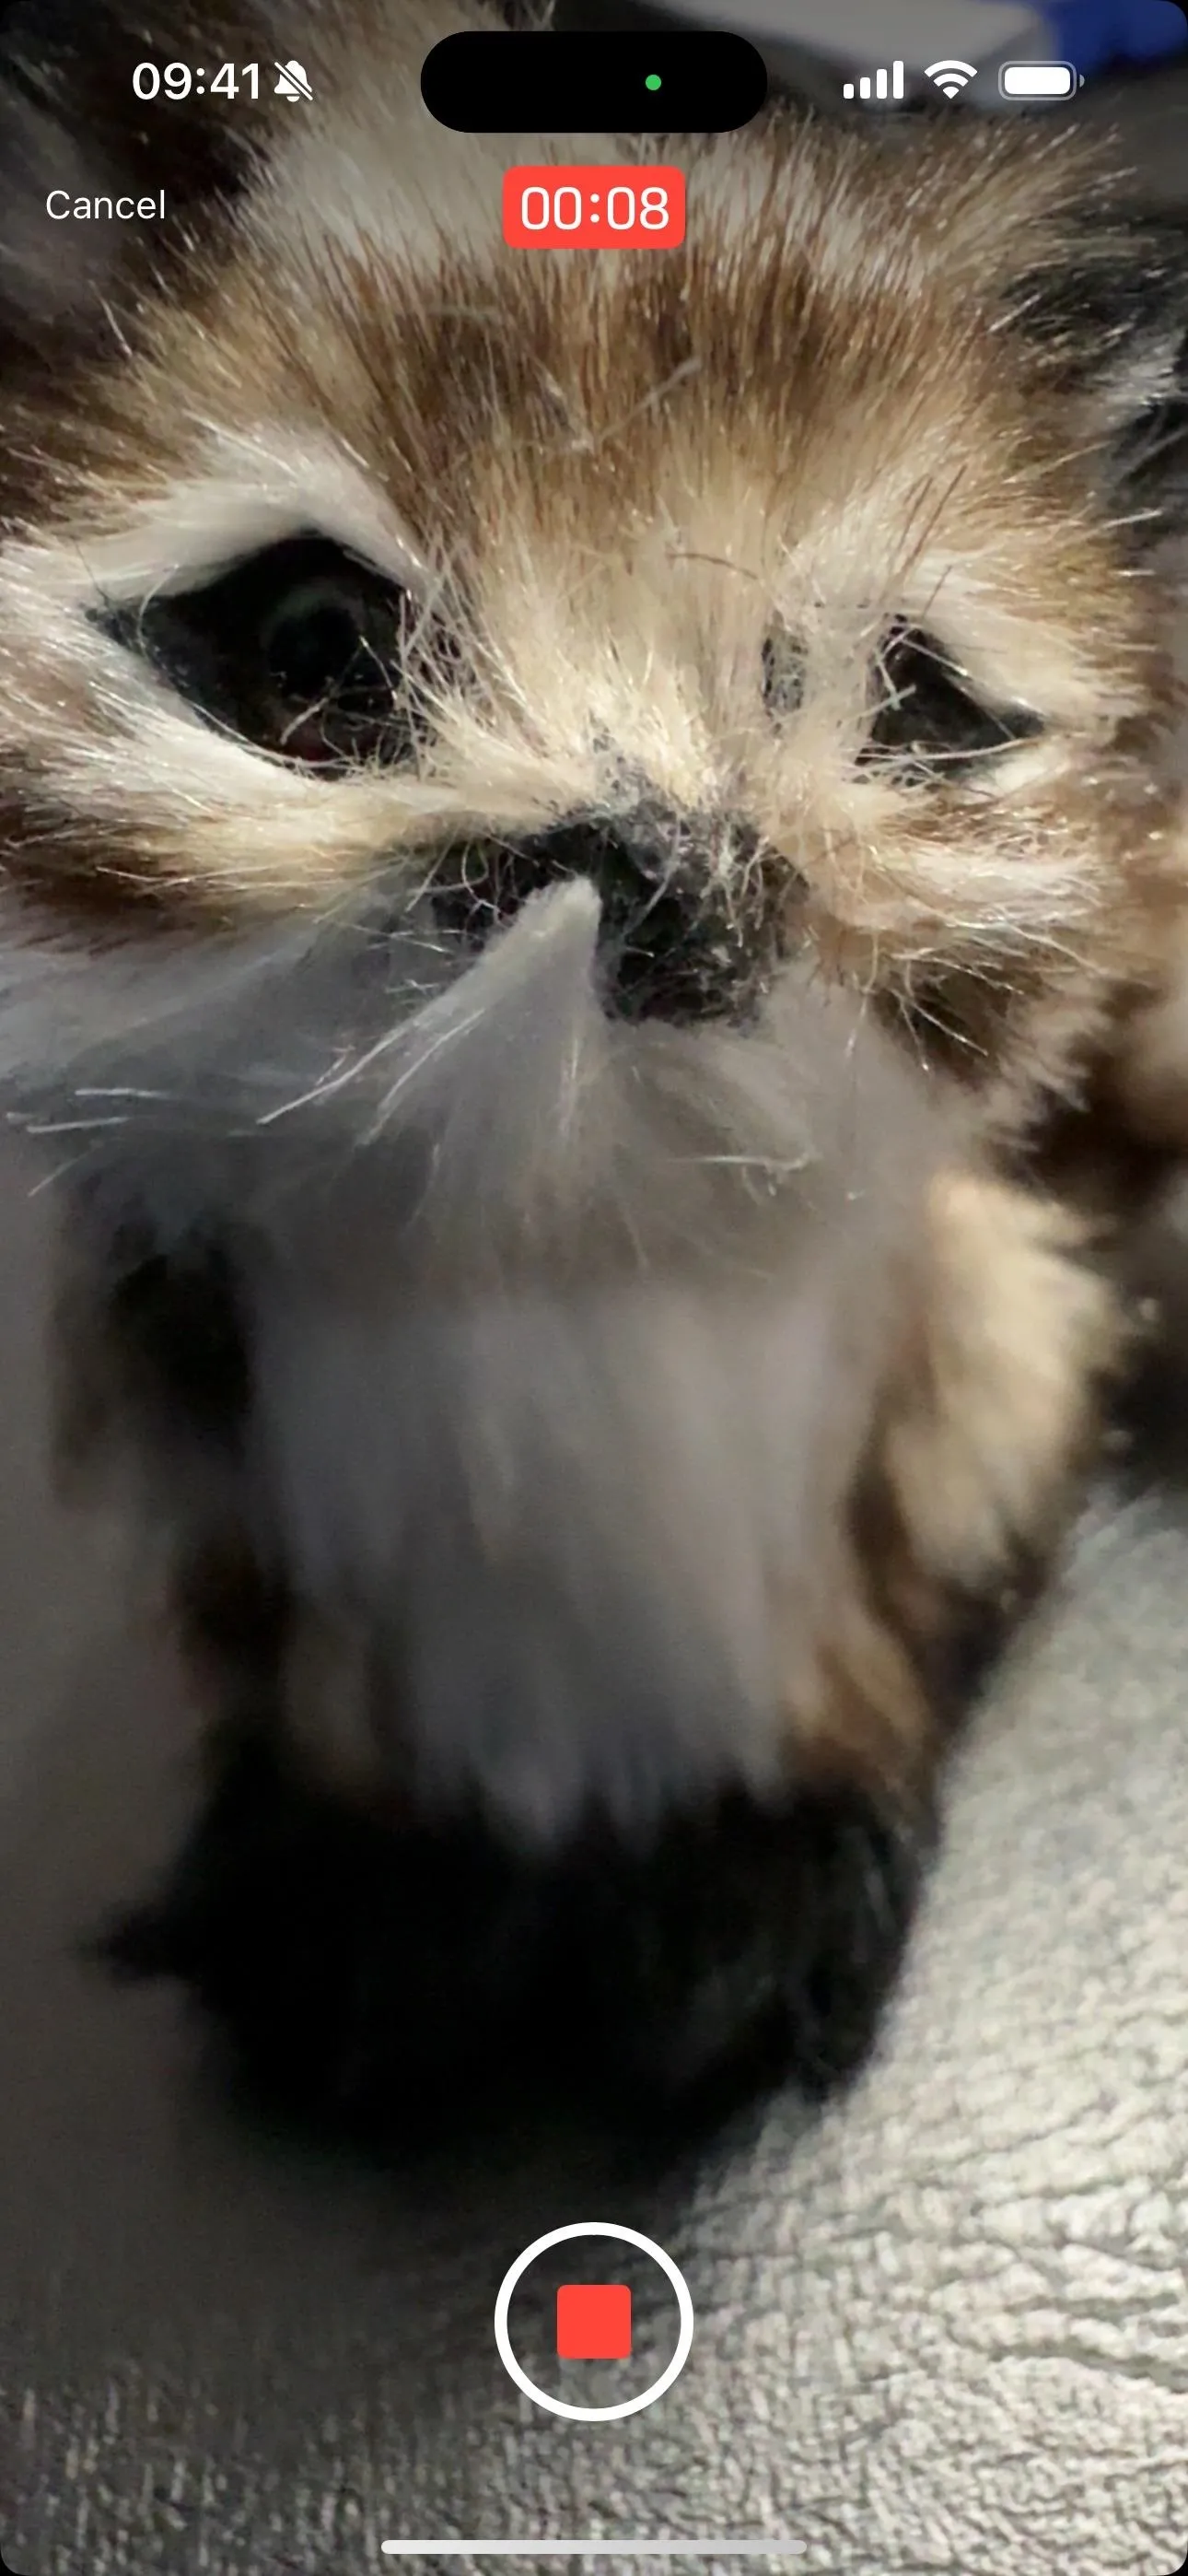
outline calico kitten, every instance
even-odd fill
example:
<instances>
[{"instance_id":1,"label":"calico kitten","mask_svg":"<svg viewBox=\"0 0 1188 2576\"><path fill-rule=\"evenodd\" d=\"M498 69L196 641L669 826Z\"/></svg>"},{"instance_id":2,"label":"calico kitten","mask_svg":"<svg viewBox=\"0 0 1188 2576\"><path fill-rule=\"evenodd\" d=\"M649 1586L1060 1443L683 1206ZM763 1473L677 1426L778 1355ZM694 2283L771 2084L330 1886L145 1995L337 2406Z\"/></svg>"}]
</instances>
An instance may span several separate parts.
<instances>
[{"instance_id":1,"label":"calico kitten","mask_svg":"<svg viewBox=\"0 0 1188 2576\"><path fill-rule=\"evenodd\" d=\"M111 1L8 34L0 266L0 1080L8 1110L52 1155L62 1222L66 1447L135 1464L147 1548L161 1542L208 1733L202 1816L168 1883L117 1937L126 1965L181 1975L290 2094L351 2119L399 2115L438 2083L538 2057L677 2102L784 2067L822 2089L861 2063L902 1950L932 1836L937 1765L979 1673L1043 1578L1080 1491L1127 1329L1084 1204L1117 1208L1132 1163L1114 1077L1181 918L1184 824L1163 772L1173 702L1149 542L1184 514L1188 287L1182 238L1047 126L832 130L774 104L750 130L710 141L461 137L432 125L418 95L423 53L481 6L357 0L145 14ZM503 168L549 157L684 164L689 238L679 252L528 254L500 244ZM314 102L137 103L138 59L265 61L298 49ZM165 226L49 224L47 187L167 188Z\"/></svg>"}]
</instances>

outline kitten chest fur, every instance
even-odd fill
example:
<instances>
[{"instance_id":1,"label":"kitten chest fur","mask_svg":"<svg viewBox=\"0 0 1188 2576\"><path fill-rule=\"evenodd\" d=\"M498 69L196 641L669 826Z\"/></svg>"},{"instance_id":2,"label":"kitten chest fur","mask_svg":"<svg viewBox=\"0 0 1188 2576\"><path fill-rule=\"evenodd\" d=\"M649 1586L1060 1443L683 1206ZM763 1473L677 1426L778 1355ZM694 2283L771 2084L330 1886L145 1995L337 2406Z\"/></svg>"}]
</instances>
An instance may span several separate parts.
<instances>
[{"instance_id":1,"label":"kitten chest fur","mask_svg":"<svg viewBox=\"0 0 1188 2576\"><path fill-rule=\"evenodd\" d=\"M187 1098L152 1102L154 1064L131 1036L99 1089L127 1096L126 1125L92 1135L79 1176L92 1238L122 1245L131 1213L163 1249L213 1241L228 1253L253 1390L229 1493L220 1468L213 1509L243 1520L264 1559L275 1553L297 1600L309 1731L425 1808L478 1803L512 1834L548 1845L572 1833L592 1807L628 1833L650 1827L665 1807L730 1785L777 1789L789 1755L779 1716L830 1621L846 1502L909 1283L924 1194L955 1121L860 1008L794 973L750 1031L627 1028L606 1018L596 984L597 897L581 882L539 899L463 978L341 1059L326 1038L321 1078L309 1081L309 1029L286 978L283 1005L306 1080L261 1104L253 1064L284 1060L260 981L213 1037L205 1010ZM211 1507L209 1484L171 1434L151 1449L160 1511L187 1527ZM308 1007L327 1013L336 972L359 1017L359 959L311 972Z\"/></svg>"}]
</instances>

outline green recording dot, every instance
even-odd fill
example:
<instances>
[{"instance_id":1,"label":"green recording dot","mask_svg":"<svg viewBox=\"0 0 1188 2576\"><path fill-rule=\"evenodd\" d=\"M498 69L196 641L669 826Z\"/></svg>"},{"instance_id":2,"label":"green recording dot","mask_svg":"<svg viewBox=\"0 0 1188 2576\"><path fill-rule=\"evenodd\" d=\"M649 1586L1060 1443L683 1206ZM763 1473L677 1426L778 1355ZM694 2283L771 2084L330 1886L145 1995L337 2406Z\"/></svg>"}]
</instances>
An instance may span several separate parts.
<instances>
[{"instance_id":1,"label":"green recording dot","mask_svg":"<svg viewBox=\"0 0 1188 2576\"><path fill-rule=\"evenodd\" d=\"M650 91L658 91L661 86L661 76L653 74L645 77L645 87Z\"/></svg>"}]
</instances>

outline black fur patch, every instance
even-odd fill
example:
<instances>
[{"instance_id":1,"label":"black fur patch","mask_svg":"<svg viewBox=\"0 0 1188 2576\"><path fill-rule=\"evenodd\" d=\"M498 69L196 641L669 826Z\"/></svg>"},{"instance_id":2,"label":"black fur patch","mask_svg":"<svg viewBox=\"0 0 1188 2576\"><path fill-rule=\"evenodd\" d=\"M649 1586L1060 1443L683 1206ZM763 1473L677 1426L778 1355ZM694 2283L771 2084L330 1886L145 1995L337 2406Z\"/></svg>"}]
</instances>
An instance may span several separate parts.
<instances>
[{"instance_id":1,"label":"black fur patch","mask_svg":"<svg viewBox=\"0 0 1188 2576\"><path fill-rule=\"evenodd\" d=\"M227 1449L237 1446L250 1403L250 1364L230 1258L221 1245L203 1240L171 1255L145 1248L137 1257L129 1244L122 1248L120 1275L108 1298L108 1329L136 1393L182 1419L188 1431Z\"/></svg>"},{"instance_id":2,"label":"black fur patch","mask_svg":"<svg viewBox=\"0 0 1188 2576\"><path fill-rule=\"evenodd\" d=\"M242 2069L288 2112L359 2135L402 2134L512 2089L592 2105L617 2120L713 2117L768 2083L789 2075L820 2096L853 2075L868 2053L901 1959L932 1834L930 1819L888 1816L854 1788L806 1788L773 1813L733 1796L711 1814L669 1824L650 1851L633 1854L596 1832L552 1864L517 1855L473 1821L405 1831L315 1793L286 1770L270 1745L239 1743L162 1892L107 1933L101 1950L125 1974L182 1979L228 2034Z\"/></svg>"}]
</instances>

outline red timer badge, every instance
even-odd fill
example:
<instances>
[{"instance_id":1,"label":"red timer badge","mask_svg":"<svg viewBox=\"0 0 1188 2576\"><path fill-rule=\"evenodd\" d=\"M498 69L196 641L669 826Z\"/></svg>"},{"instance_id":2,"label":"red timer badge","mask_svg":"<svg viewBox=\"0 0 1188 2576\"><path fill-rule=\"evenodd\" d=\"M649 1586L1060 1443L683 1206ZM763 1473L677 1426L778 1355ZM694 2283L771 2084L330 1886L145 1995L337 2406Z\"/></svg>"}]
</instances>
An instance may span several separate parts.
<instances>
[{"instance_id":1,"label":"red timer badge","mask_svg":"<svg viewBox=\"0 0 1188 2576\"><path fill-rule=\"evenodd\" d=\"M508 246L547 248L669 248L684 241L686 199L684 171L665 165L548 165L515 167L505 174L503 186L503 237Z\"/></svg>"}]
</instances>

